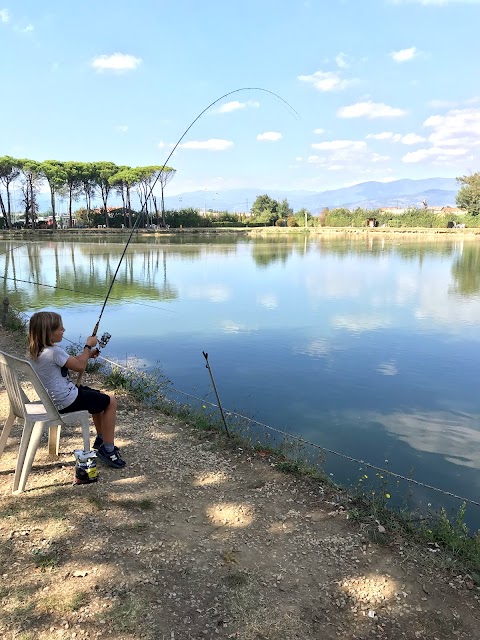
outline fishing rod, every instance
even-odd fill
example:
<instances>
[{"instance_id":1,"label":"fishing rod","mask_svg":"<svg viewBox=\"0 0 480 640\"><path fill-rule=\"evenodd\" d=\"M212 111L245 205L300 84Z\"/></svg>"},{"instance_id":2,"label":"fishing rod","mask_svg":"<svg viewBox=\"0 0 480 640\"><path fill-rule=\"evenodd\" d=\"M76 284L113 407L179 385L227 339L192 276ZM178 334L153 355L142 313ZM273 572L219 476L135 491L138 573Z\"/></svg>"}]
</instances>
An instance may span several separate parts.
<instances>
[{"instance_id":1,"label":"fishing rod","mask_svg":"<svg viewBox=\"0 0 480 640\"><path fill-rule=\"evenodd\" d=\"M98 330L100 323L102 317L116 278L126 252L134 233L137 229L146 211L147 203L160 177L163 173L168 162L183 139L199 119L211 108L216 104L225 98L234 94L245 91L260 91L271 95L280 101L290 112L296 119L300 119L300 114L284 99L273 91L260 87L243 87L228 92L213 101L199 113L185 130L174 146L160 169L147 194L144 202L127 239L126 243L113 276L100 312L99 316L92 332L93 337L97 335ZM106 333L101 340L104 346L111 336ZM80 383L83 372L80 372L77 381L77 387Z\"/></svg>"}]
</instances>

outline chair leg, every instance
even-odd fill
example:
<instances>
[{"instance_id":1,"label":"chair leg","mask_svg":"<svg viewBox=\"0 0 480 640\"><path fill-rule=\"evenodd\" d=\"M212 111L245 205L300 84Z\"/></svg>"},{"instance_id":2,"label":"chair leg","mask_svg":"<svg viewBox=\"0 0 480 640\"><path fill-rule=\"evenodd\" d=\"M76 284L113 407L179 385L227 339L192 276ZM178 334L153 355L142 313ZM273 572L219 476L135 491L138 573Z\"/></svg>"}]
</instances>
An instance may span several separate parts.
<instances>
[{"instance_id":1,"label":"chair leg","mask_svg":"<svg viewBox=\"0 0 480 640\"><path fill-rule=\"evenodd\" d=\"M43 422L35 422L31 430L31 434L26 447L26 451L22 465L19 470L19 466L21 461L20 456L17 465L17 469L15 474L13 492L15 493L19 493L24 491L28 476L31 470L34 458L39 445L40 440L43 428ZM21 448L22 448L24 437L22 436ZM24 435L26 435L26 429L24 429Z\"/></svg>"},{"instance_id":2,"label":"chair leg","mask_svg":"<svg viewBox=\"0 0 480 640\"><path fill-rule=\"evenodd\" d=\"M57 425L49 427L48 451L50 456L59 456L59 445L60 439L61 425Z\"/></svg>"},{"instance_id":3,"label":"chair leg","mask_svg":"<svg viewBox=\"0 0 480 640\"><path fill-rule=\"evenodd\" d=\"M32 422L26 421L23 429L19 448L16 467L13 486L13 491L15 492L19 484L21 473L24 466L25 459L32 432L33 426L34 426Z\"/></svg>"},{"instance_id":4,"label":"chair leg","mask_svg":"<svg viewBox=\"0 0 480 640\"><path fill-rule=\"evenodd\" d=\"M6 446L6 443L11 431L11 429L15 421L15 416L10 409L10 413L6 421L0 436L0 458Z\"/></svg>"}]
</instances>

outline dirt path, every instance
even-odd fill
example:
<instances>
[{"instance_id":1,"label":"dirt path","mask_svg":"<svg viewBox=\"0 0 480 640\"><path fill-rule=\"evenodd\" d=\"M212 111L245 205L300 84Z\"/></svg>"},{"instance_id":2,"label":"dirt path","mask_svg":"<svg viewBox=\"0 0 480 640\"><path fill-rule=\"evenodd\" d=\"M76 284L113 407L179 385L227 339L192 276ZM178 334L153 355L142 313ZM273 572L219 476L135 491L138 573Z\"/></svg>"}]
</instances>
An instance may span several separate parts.
<instances>
[{"instance_id":1,"label":"dirt path","mask_svg":"<svg viewBox=\"0 0 480 640\"><path fill-rule=\"evenodd\" d=\"M480 639L480 590L469 577L442 569L441 555L387 535L387 545L372 544L362 529L347 519L347 513L336 506L335 495L312 482L279 473L266 456L220 447L214 436L201 436L172 418L139 407L124 397L119 398L118 443L129 466L121 472L101 466L99 483L73 487L73 449L80 445L80 433L62 434L60 458L48 459L45 442L38 453L24 495L10 495L20 431L17 427L0 462L0 635L3 639L40 640L48 638L96 638L175 640L225 638L242 640L419 639L429 640ZM21 355L24 348L0 329L0 348ZM0 392L0 419L6 418L8 405L2 385Z\"/></svg>"}]
</instances>

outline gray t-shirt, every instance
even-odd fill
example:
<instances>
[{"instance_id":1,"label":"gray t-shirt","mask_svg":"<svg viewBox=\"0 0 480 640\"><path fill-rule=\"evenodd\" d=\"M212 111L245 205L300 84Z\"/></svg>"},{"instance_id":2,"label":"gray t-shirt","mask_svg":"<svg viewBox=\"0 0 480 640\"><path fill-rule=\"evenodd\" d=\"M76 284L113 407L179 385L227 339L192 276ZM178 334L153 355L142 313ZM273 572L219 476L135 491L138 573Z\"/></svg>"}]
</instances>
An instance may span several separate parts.
<instances>
[{"instance_id":1,"label":"gray t-shirt","mask_svg":"<svg viewBox=\"0 0 480 640\"><path fill-rule=\"evenodd\" d=\"M70 380L68 376L68 369L64 366L70 356L57 345L49 347L45 347L39 356L37 360L31 360L32 365L37 374L50 396L57 409L65 409L74 402L78 395L78 388Z\"/></svg>"}]
</instances>

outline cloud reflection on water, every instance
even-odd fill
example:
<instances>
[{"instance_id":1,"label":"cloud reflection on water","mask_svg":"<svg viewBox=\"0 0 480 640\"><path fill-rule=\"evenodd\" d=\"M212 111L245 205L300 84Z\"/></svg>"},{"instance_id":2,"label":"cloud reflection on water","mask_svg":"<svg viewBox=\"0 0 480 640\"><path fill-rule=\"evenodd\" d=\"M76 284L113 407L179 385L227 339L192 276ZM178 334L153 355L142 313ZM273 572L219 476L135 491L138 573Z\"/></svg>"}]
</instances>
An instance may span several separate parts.
<instances>
[{"instance_id":1,"label":"cloud reflection on water","mask_svg":"<svg viewBox=\"0 0 480 640\"><path fill-rule=\"evenodd\" d=\"M184 293L187 298L204 300L209 302L220 303L229 301L232 297L232 292L230 288L224 285L211 283L207 285L202 285L198 284L194 286L187 286Z\"/></svg>"},{"instance_id":2,"label":"cloud reflection on water","mask_svg":"<svg viewBox=\"0 0 480 640\"><path fill-rule=\"evenodd\" d=\"M392 323L391 319L385 316L377 315L361 314L355 315L338 315L333 317L331 322L334 327L348 330L357 333L366 332L376 330L390 326Z\"/></svg>"},{"instance_id":3,"label":"cloud reflection on water","mask_svg":"<svg viewBox=\"0 0 480 640\"><path fill-rule=\"evenodd\" d=\"M382 426L387 431L416 450L439 455L452 464L480 469L480 431L474 427L480 424L480 416L476 416L465 413L456 413L445 411L425 411L412 413L394 412L390 414L384 414L376 412L367 412L362 414L362 420Z\"/></svg>"}]
</instances>

